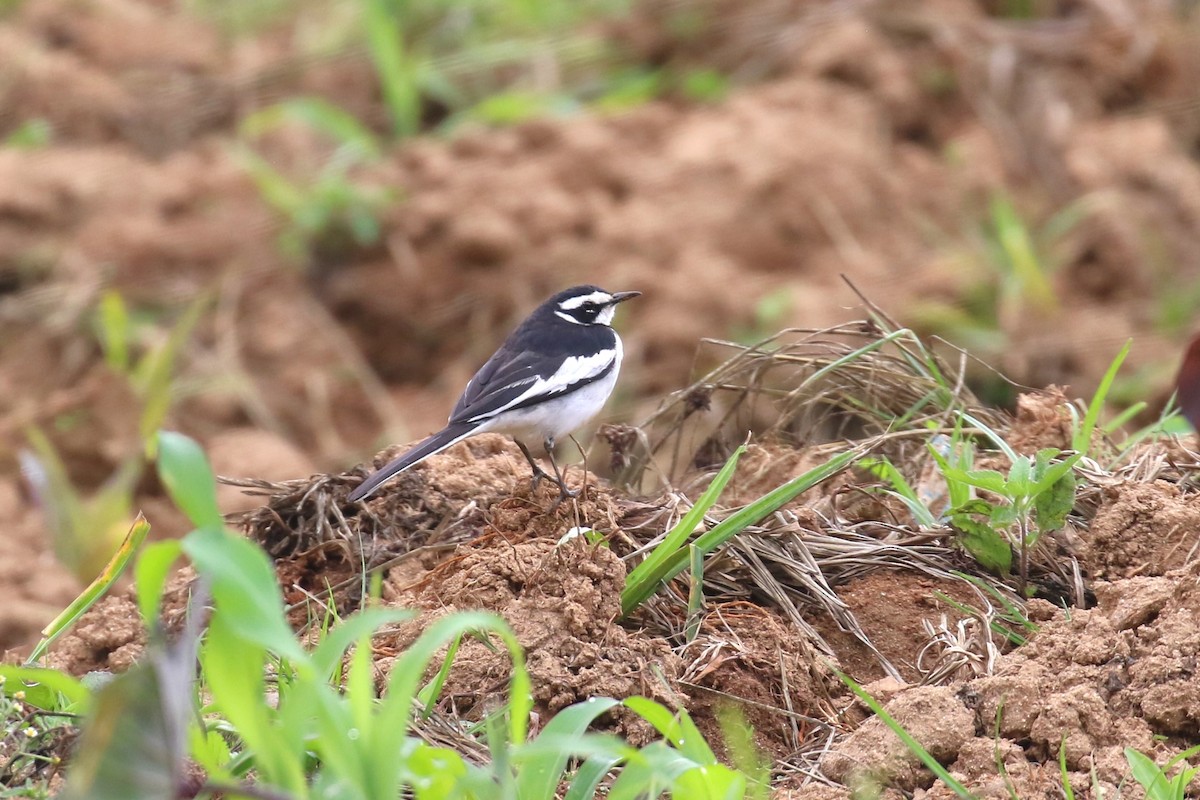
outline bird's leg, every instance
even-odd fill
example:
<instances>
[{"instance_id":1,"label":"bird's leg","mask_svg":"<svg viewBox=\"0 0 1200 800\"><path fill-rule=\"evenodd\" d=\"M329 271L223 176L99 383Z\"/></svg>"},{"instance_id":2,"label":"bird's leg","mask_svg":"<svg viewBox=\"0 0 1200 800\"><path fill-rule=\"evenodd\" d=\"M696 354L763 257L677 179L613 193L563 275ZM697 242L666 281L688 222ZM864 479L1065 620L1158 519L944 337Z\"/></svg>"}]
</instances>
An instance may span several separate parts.
<instances>
[{"instance_id":1,"label":"bird's leg","mask_svg":"<svg viewBox=\"0 0 1200 800\"><path fill-rule=\"evenodd\" d=\"M532 470L531 492L535 492L542 479L551 477L537 463L526 446L522 441L516 439L516 443L530 465Z\"/></svg>"},{"instance_id":2,"label":"bird's leg","mask_svg":"<svg viewBox=\"0 0 1200 800\"><path fill-rule=\"evenodd\" d=\"M554 471L554 479L559 489L559 496L551 507L550 512L555 511L560 504L568 498L572 498L576 497L580 494L580 490L571 491L566 484L562 473L557 466L553 453L554 441L552 437L547 437L544 443L547 452L547 456Z\"/></svg>"}]
</instances>

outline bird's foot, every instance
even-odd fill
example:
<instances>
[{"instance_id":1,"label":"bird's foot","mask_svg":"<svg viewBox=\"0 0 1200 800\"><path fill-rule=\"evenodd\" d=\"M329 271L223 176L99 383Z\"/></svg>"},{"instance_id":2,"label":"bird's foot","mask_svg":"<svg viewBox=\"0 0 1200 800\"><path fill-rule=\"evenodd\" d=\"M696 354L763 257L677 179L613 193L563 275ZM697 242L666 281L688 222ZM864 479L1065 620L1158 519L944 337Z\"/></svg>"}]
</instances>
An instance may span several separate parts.
<instances>
[{"instance_id":1,"label":"bird's foot","mask_svg":"<svg viewBox=\"0 0 1200 800\"><path fill-rule=\"evenodd\" d=\"M573 499L580 496L582 489L571 490L566 486L565 482L560 479L557 483L559 490L559 494L550 507L547 513L553 514L564 501L568 499Z\"/></svg>"},{"instance_id":2,"label":"bird's foot","mask_svg":"<svg viewBox=\"0 0 1200 800\"><path fill-rule=\"evenodd\" d=\"M535 467L532 472L531 483L531 494L535 494L543 479L547 479L557 484L555 477L546 472L539 467Z\"/></svg>"}]
</instances>

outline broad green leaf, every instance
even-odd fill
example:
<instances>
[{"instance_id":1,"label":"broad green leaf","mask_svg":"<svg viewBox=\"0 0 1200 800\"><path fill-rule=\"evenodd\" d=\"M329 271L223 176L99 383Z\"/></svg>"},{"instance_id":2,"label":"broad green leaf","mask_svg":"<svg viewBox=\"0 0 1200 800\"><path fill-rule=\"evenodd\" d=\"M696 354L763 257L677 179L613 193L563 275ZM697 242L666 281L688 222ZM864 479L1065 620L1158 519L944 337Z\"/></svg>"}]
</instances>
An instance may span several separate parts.
<instances>
[{"instance_id":1,"label":"broad green leaf","mask_svg":"<svg viewBox=\"0 0 1200 800\"><path fill-rule=\"evenodd\" d=\"M637 800L644 797L653 799L658 797L668 790L679 776L698 765L660 740L642 748L628 762L612 785L607 800Z\"/></svg>"},{"instance_id":2,"label":"broad green leaf","mask_svg":"<svg viewBox=\"0 0 1200 800\"><path fill-rule=\"evenodd\" d=\"M135 564L135 580L138 606L145 625L152 628L157 622L161 604L161 600L167 577L173 565L182 555L182 544L178 539L152 543L145 547Z\"/></svg>"},{"instance_id":3,"label":"broad green leaf","mask_svg":"<svg viewBox=\"0 0 1200 800\"><path fill-rule=\"evenodd\" d=\"M215 479L207 458L198 444L189 437L173 431L159 431L158 436L158 470L160 478L173 502L197 528L221 529L224 523L217 504Z\"/></svg>"},{"instance_id":4,"label":"broad green leaf","mask_svg":"<svg viewBox=\"0 0 1200 800\"><path fill-rule=\"evenodd\" d=\"M300 739L303 731L296 726L280 726L273 722L275 712L267 701L264 675L267 663L265 647L256 640L245 637L237 621L238 611L222 601L214 586L216 605L201 654L201 662L214 707L234 727L253 757L254 769L263 782L291 792L302 792L305 785L305 750Z\"/></svg>"},{"instance_id":5,"label":"broad green leaf","mask_svg":"<svg viewBox=\"0 0 1200 800\"><path fill-rule=\"evenodd\" d=\"M1134 778L1143 788L1149 800L1173 800L1170 793L1169 783L1165 775L1153 760L1135 749L1127 747L1124 752Z\"/></svg>"},{"instance_id":6,"label":"broad green leaf","mask_svg":"<svg viewBox=\"0 0 1200 800\"><path fill-rule=\"evenodd\" d=\"M1035 499L1035 519L1039 533L1049 533L1062 528L1074 506L1077 485L1074 472L1067 472L1046 490L1039 493Z\"/></svg>"},{"instance_id":7,"label":"broad green leaf","mask_svg":"<svg viewBox=\"0 0 1200 800\"><path fill-rule=\"evenodd\" d=\"M946 477L1002 496L1006 495L1008 483L1004 475L996 470L962 470L953 467L943 470Z\"/></svg>"},{"instance_id":8,"label":"broad green leaf","mask_svg":"<svg viewBox=\"0 0 1200 800\"><path fill-rule=\"evenodd\" d=\"M1011 570L1013 554L1011 546L1007 539L989 525L967 514L958 514L951 517L951 525L962 534L962 545L984 568L1005 575Z\"/></svg>"},{"instance_id":9,"label":"broad green leaf","mask_svg":"<svg viewBox=\"0 0 1200 800\"><path fill-rule=\"evenodd\" d=\"M694 723L685 711L673 712L665 706L649 698L638 696L626 698L623 704L655 727L667 742L697 764L716 764L715 755Z\"/></svg>"},{"instance_id":10,"label":"broad green leaf","mask_svg":"<svg viewBox=\"0 0 1200 800\"><path fill-rule=\"evenodd\" d=\"M676 779L672 786L672 797L687 798L691 800L740 800L746 796L747 782L745 776L735 770L720 764L708 764L695 767L685 772Z\"/></svg>"},{"instance_id":11,"label":"broad green leaf","mask_svg":"<svg viewBox=\"0 0 1200 800\"><path fill-rule=\"evenodd\" d=\"M193 531L183 541L183 548L198 572L210 578L219 616L232 632L247 642L261 645L290 660L297 666L309 665L305 652L296 639L283 614L283 604L275 573L265 553L257 546L218 527Z\"/></svg>"},{"instance_id":12,"label":"broad green leaf","mask_svg":"<svg viewBox=\"0 0 1200 800\"><path fill-rule=\"evenodd\" d=\"M93 694L82 682L65 673L55 669L4 664L0 664L0 675L3 679L2 692L11 698L16 691L24 692L24 702L45 711L61 711L79 714L86 714Z\"/></svg>"},{"instance_id":13,"label":"broad green leaf","mask_svg":"<svg viewBox=\"0 0 1200 800\"><path fill-rule=\"evenodd\" d=\"M517 773L517 796L525 800L552 800L559 784L564 777L563 773L569 759L574 753L566 748L542 752L524 762ZM585 732L597 717L619 705L618 701L606 698L592 698L561 710L547 723L535 741L550 743L562 742L564 738L576 736Z\"/></svg>"},{"instance_id":14,"label":"broad green leaf","mask_svg":"<svg viewBox=\"0 0 1200 800\"><path fill-rule=\"evenodd\" d=\"M1012 462L1007 481L1007 493L1010 497L1015 498L1032 494L1032 477L1033 462L1028 456L1022 455Z\"/></svg>"}]
</instances>

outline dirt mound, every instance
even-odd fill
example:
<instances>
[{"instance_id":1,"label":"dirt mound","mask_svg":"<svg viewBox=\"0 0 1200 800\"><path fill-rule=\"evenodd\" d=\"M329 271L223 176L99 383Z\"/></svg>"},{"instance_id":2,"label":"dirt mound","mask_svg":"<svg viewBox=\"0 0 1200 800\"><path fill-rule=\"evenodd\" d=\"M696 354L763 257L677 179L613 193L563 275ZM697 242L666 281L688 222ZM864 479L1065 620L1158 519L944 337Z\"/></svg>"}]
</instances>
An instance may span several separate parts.
<instances>
[{"instance_id":1,"label":"dirt mound","mask_svg":"<svg viewBox=\"0 0 1200 800\"><path fill-rule=\"evenodd\" d=\"M1163 481L1151 483L1130 482L1109 488L1088 529L1082 535L1083 542L1082 557L1095 577L1107 580L1136 576L1157 576L1194 560L1200 537L1200 508L1194 493L1185 494L1177 485Z\"/></svg>"},{"instance_id":2,"label":"dirt mound","mask_svg":"<svg viewBox=\"0 0 1200 800\"><path fill-rule=\"evenodd\" d=\"M622 562L606 547L591 544L580 536L563 543L542 538L512 543L499 534L463 548L457 556L430 575L414 603L426 611L419 623L421 628L441 615L464 609L487 609L504 616L525 648L537 711L547 717L565 706L596 696L623 698L642 694L673 706L676 702L669 689L682 670L681 662L666 641L636 634L616 624L625 572ZM475 720L493 709L490 705L505 691L512 667L506 652L476 641L463 641L440 702L443 709ZM399 651L419 633L415 628L395 640L380 640L376 649ZM387 658L376 662L385 675L390 666ZM635 738L644 739L650 731L637 726ZM399 605L414 605L399 595ZM631 719L618 715L624 724Z\"/></svg>"},{"instance_id":3,"label":"dirt mound","mask_svg":"<svg viewBox=\"0 0 1200 800\"><path fill-rule=\"evenodd\" d=\"M1193 668L1200 641L1193 619L1200 610L1199 566L1194 565L1162 578L1137 578L1096 585L1099 607L1065 614L1045 604L1029 608L1040 620L1041 629L1028 644L1001 659L993 675L959 684L903 690L886 705L889 712L964 783L986 788L981 796L1008 796L995 762L1001 758L1019 796L1035 796L1053 786L1061 786L1056 764L1062 746L1075 791L1089 791L1092 769L1104 790L1114 793L1129 771L1122 750L1132 746L1161 760L1182 749L1200 733L1200 700ZM827 775L845 782L861 771L909 790L931 784L932 777L878 719L872 718L848 737L822 765ZM930 796L946 796L944 787Z\"/></svg>"}]
</instances>

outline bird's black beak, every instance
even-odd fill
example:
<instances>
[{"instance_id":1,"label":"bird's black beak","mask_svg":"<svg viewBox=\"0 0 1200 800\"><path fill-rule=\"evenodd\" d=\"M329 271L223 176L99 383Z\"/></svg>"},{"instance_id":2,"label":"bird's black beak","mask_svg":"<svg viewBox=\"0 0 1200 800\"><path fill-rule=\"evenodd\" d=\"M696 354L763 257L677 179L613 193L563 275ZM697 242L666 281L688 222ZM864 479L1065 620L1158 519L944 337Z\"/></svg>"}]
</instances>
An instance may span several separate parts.
<instances>
[{"instance_id":1,"label":"bird's black beak","mask_svg":"<svg viewBox=\"0 0 1200 800\"><path fill-rule=\"evenodd\" d=\"M616 304L639 296L643 293L639 291L627 291L623 292L616 292L612 294L612 303Z\"/></svg>"}]
</instances>

